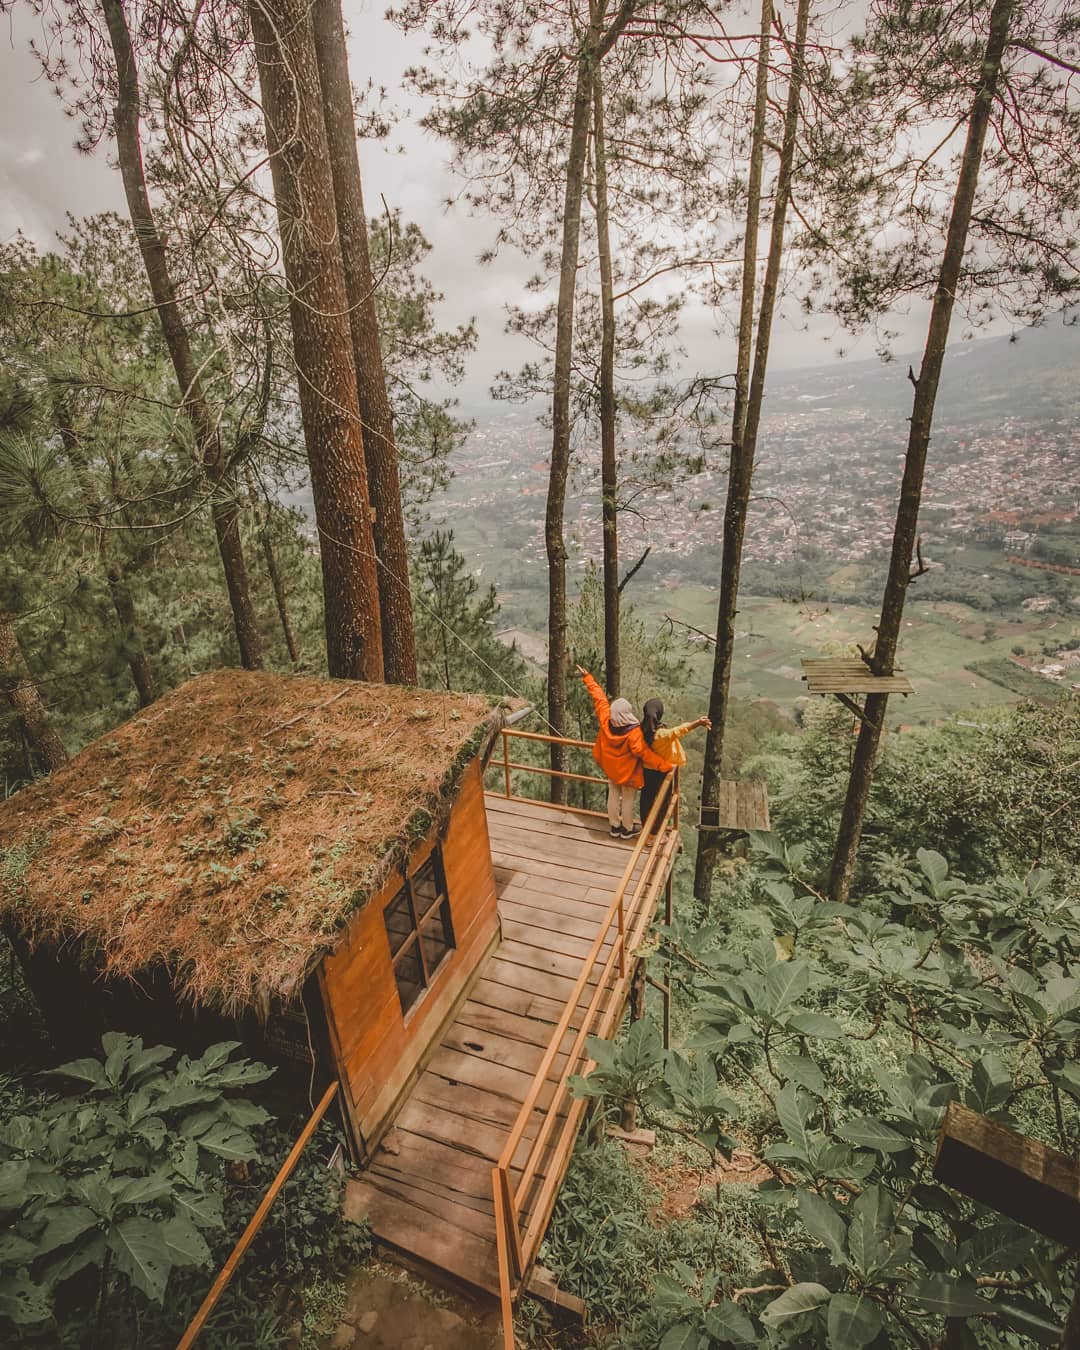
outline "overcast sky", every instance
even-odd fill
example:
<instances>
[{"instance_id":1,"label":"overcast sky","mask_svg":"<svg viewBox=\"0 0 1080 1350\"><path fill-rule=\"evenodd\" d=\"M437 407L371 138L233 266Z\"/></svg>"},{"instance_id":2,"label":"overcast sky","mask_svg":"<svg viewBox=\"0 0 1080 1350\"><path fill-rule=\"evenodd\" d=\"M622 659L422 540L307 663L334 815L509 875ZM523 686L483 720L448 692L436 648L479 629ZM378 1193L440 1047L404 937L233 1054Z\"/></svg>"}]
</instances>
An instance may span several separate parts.
<instances>
[{"instance_id":1,"label":"overcast sky","mask_svg":"<svg viewBox=\"0 0 1080 1350\"><path fill-rule=\"evenodd\" d=\"M401 87L401 71L422 60L423 36L405 37L383 19L384 0L344 0L353 76L359 85L373 78L405 115L387 142L360 144L368 210L377 211L380 193L406 217L420 225L433 247L424 270L446 297L439 318L449 326L476 317L480 335L479 349L470 361L462 397L472 408L484 400L494 372L530 358L531 349L504 337L505 303L522 295L525 280L536 268L508 249L491 265L477 260L494 233L491 223L471 216L463 205L447 210L443 203L460 189L449 171L447 147L416 126L417 110ZM41 75L27 45L39 28L27 9L19 8L7 21L0 44L0 237L7 239L19 228L41 248L51 248L68 212L81 216L110 208L123 212L122 186L108 146L89 157L74 150L75 126ZM840 346L852 357L873 355L873 340L854 341L823 319L807 334L781 317L774 335L771 360L774 370L828 363ZM687 369L711 373L729 372L733 366L733 341L715 332L714 316L700 305L689 312L682 337L689 352ZM926 315L920 310L891 324L902 333L894 349L901 352L921 347Z\"/></svg>"}]
</instances>

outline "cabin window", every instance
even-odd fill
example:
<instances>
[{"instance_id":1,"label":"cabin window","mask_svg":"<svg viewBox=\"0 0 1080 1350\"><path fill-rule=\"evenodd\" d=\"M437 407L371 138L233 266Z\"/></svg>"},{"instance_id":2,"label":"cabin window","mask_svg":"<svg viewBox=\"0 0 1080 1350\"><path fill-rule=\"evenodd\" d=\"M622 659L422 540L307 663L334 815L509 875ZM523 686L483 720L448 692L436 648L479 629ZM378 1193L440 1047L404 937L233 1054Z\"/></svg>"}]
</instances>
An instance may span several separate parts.
<instances>
[{"instance_id":1,"label":"cabin window","mask_svg":"<svg viewBox=\"0 0 1080 1350\"><path fill-rule=\"evenodd\" d=\"M438 968L454 946L450 907L440 852L437 848L406 881L383 911L396 983L403 1014L408 1012L431 983Z\"/></svg>"}]
</instances>

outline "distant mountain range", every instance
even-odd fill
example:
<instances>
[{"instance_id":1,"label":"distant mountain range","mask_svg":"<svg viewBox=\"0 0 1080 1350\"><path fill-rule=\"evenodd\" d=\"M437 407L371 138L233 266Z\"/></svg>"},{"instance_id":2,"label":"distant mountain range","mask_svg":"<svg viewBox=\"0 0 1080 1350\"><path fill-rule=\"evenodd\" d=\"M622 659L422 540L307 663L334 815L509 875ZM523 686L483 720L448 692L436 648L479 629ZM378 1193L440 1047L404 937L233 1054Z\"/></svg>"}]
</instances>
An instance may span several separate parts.
<instances>
[{"instance_id":1,"label":"distant mountain range","mask_svg":"<svg viewBox=\"0 0 1080 1350\"><path fill-rule=\"evenodd\" d=\"M1058 317L1041 326L1022 330L1011 336L979 339L951 344L946 352L935 416L942 423L977 421L1009 416L1026 419L1063 418L1080 421L1080 321L1071 324ZM889 413L910 409L913 390L908 378L909 365L917 374L922 353L908 353L885 363L878 359L851 361L842 358L817 368L775 373L767 391L767 412L805 411L816 403L835 411L858 407L873 412Z\"/></svg>"}]
</instances>

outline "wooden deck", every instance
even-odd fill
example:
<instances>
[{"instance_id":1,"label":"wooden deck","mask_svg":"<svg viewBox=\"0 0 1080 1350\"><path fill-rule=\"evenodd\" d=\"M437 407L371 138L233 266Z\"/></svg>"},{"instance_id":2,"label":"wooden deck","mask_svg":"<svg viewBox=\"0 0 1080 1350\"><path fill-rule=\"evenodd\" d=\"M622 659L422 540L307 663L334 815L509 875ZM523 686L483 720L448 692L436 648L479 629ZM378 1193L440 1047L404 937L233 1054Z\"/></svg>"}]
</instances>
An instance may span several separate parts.
<instances>
[{"instance_id":1,"label":"wooden deck","mask_svg":"<svg viewBox=\"0 0 1080 1350\"><path fill-rule=\"evenodd\" d=\"M898 669L888 676L876 676L861 658L802 658L803 678L807 684L807 692L812 695L846 694L895 693L907 695L913 692L912 684Z\"/></svg>"},{"instance_id":2,"label":"wooden deck","mask_svg":"<svg viewBox=\"0 0 1080 1350\"><path fill-rule=\"evenodd\" d=\"M631 855L631 845L610 839L605 822L567 810L488 794L486 800L502 927L501 941L485 962L470 995L443 1036L362 1178L349 1183L346 1204L350 1216L366 1215L377 1239L474 1287L496 1294L500 1289L491 1172L499 1158L592 945L603 924ZM583 1014L576 1011L541 1091L540 1110L549 1103L565 1071L566 1055ZM601 1007L625 1003L629 979L620 981ZM522 1158L543 1116L532 1114L519 1151ZM652 915L641 914L627 931L643 931ZM673 856L676 841L670 834L650 847L671 843ZM594 978L586 988L586 999L596 987ZM642 873L646 850L633 875Z\"/></svg>"}]
</instances>

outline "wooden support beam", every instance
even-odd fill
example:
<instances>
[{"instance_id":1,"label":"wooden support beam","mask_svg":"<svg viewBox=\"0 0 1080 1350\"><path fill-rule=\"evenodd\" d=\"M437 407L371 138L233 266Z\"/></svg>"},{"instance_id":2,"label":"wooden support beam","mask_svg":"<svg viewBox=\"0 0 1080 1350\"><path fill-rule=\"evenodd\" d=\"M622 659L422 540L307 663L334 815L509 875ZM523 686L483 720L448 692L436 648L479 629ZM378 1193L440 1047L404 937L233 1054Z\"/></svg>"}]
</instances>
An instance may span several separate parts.
<instances>
[{"instance_id":1,"label":"wooden support beam","mask_svg":"<svg viewBox=\"0 0 1080 1350\"><path fill-rule=\"evenodd\" d=\"M547 1269L539 1265L534 1267L526 1286L527 1293L540 1300L562 1315L563 1319L572 1321L580 1326L584 1326L587 1312L586 1304L578 1297L559 1289L555 1276Z\"/></svg>"},{"instance_id":2,"label":"wooden support beam","mask_svg":"<svg viewBox=\"0 0 1080 1350\"><path fill-rule=\"evenodd\" d=\"M934 1170L934 1178L1042 1235L1080 1251L1080 1158L1073 1158L1007 1128L955 1102L950 1103L940 1132Z\"/></svg>"},{"instance_id":3,"label":"wooden support beam","mask_svg":"<svg viewBox=\"0 0 1080 1350\"><path fill-rule=\"evenodd\" d=\"M872 719L867 716L863 708L852 698L848 694L840 692L834 692L834 697L853 713L857 718L871 726L875 726L878 724Z\"/></svg>"}]
</instances>

